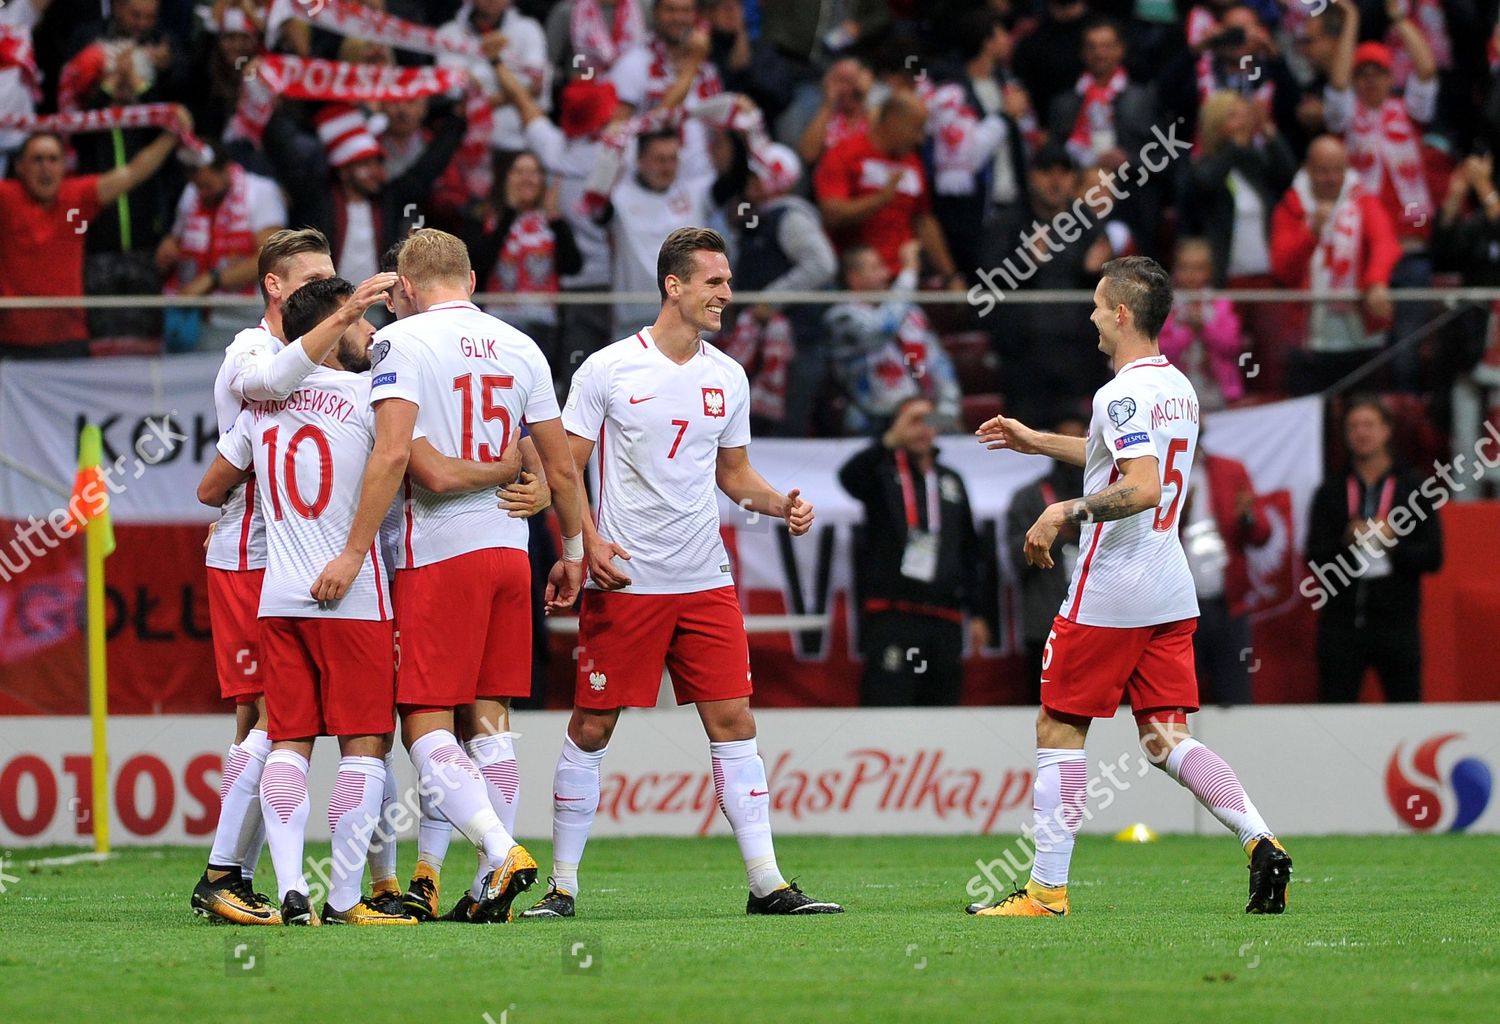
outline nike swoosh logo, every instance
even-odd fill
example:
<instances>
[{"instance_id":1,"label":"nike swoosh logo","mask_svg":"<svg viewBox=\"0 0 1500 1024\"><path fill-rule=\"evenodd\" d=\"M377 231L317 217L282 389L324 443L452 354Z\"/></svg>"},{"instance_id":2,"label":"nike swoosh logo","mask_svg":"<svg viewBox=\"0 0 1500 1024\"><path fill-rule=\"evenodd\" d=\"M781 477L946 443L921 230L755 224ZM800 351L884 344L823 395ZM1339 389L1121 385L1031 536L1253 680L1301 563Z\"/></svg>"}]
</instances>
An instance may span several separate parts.
<instances>
[{"instance_id":1,"label":"nike swoosh logo","mask_svg":"<svg viewBox=\"0 0 1500 1024\"><path fill-rule=\"evenodd\" d=\"M751 797L766 796L768 795L768 791L758 791L751 790L748 795Z\"/></svg>"},{"instance_id":2,"label":"nike swoosh logo","mask_svg":"<svg viewBox=\"0 0 1500 1024\"><path fill-rule=\"evenodd\" d=\"M629 396L629 404L637 404L654 399L654 398L658 396L653 395L640 398L633 396Z\"/></svg>"}]
</instances>

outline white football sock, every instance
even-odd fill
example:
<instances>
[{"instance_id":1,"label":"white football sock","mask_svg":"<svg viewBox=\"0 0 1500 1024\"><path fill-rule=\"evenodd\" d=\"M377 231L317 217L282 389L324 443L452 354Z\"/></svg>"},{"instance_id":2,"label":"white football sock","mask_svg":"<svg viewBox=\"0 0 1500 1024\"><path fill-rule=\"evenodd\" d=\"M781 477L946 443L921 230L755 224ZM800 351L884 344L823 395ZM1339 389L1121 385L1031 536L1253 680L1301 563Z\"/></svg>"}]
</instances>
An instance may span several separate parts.
<instances>
[{"instance_id":1,"label":"white football sock","mask_svg":"<svg viewBox=\"0 0 1500 1024\"><path fill-rule=\"evenodd\" d=\"M559 889L576 897L578 893L578 869L598 806L600 795L600 766L607 750L584 751L565 734L554 777L553 832L554 849L553 884Z\"/></svg>"},{"instance_id":2,"label":"white football sock","mask_svg":"<svg viewBox=\"0 0 1500 1024\"><path fill-rule=\"evenodd\" d=\"M429 866L435 875L440 875L442 866L453 835L453 827L439 812L431 795L419 790L420 816L418 828L418 862Z\"/></svg>"},{"instance_id":3,"label":"white football sock","mask_svg":"<svg viewBox=\"0 0 1500 1024\"><path fill-rule=\"evenodd\" d=\"M330 882L327 900L332 909L341 913L350 909L361 899L361 888L371 837L378 822L386 772L383 760L375 757L343 756L340 763L328 809L328 818L332 841Z\"/></svg>"},{"instance_id":4,"label":"white football sock","mask_svg":"<svg viewBox=\"0 0 1500 1024\"><path fill-rule=\"evenodd\" d=\"M253 878L255 862L260 852L256 836L263 836L259 795L259 786L266 758L270 751L270 743L264 730L252 730L242 744L232 744L224 761L220 790L221 811L208 864L223 868L240 866L245 878ZM249 871L244 871L248 860Z\"/></svg>"},{"instance_id":5,"label":"white football sock","mask_svg":"<svg viewBox=\"0 0 1500 1024\"><path fill-rule=\"evenodd\" d=\"M519 777L513 742L514 733L475 736L466 746L468 753L485 780L493 808L507 831L513 834L519 796Z\"/></svg>"},{"instance_id":6,"label":"white football sock","mask_svg":"<svg viewBox=\"0 0 1500 1024\"><path fill-rule=\"evenodd\" d=\"M1243 847L1256 838L1272 835L1271 831L1246 793L1232 768L1210 749L1195 739L1189 738L1180 742L1167 757L1165 767L1168 774L1191 792L1219 821L1236 834Z\"/></svg>"},{"instance_id":7,"label":"white football sock","mask_svg":"<svg viewBox=\"0 0 1500 1024\"><path fill-rule=\"evenodd\" d=\"M1037 884L1052 887L1067 885L1071 857L1083 815L1087 796L1087 757L1083 749L1037 748L1037 772L1033 790L1033 837L1035 856L1030 876Z\"/></svg>"},{"instance_id":8,"label":"white football sock","mask_svg":"<svg viewBox=\"0 0 1500 1024\"><path fill-rule=\"evenodd\" d=\"M769 819L770 803L768 783L763 762L758 753L756 739L738 741L710 742L710 749L715 790L722 810L731 825L746 867L749 886L753 896L762 897L788 884L777 868Z\"/></svg>"},{"instance_id":9,"label":"white football sock","mask_svg":"<svg viewBox=\"0 0 1500 1024\"><path fill-rule=\"evenodd\" d=\"M236 852L243 879L247 882L252 881L260 858L266 843L266 827L259 799L259 780L272 745L265 729L252 729L242 745L246 748L255 762L255 797L246 812L245 823Z\"/></svg>"},{"instance_id":10,"label":"white football sock","mask_svg":"<svg viewBox=\"0 0 1500 1024\"><path fill-rule=\"evenodd\" d=\"M500 866L515 843L492 808L485 783L477 768L460 747L452 733L445 730L437 730L422 737L410 746L410 754L418 772L419 784L430 793L436 810L485 853L470 893L478 893L488 869Z\"/></svg>"},{"instance_id":11,"label":"white football sock","mask_svg":"<svg viewBox=\"0 0 1500 1024\"><path fill-rule=\"evenodd\" d=\"M368 859L372 884L395 879L397 870L397 840L391 824L393 808L397 800L395 762L395 751L386 754L382 762L385 772L382 792L377 821L370 837Z\"/></svg>"},{"instance_id":12,"label":"white football sock","mask_svg":"<svg viewBox=\"0 0 1500 1024\"><path fill-rule=\"evenodd\" d=\"M288 892L295 890L305 895L310 891L303 870L303 858L305 835L309 814L307 776L309 765L307 759L292 749L278 749L268 755L262 777L260 798L274 867L277 878L279 900L284 900Z\"/></svg>"}]
</instances>

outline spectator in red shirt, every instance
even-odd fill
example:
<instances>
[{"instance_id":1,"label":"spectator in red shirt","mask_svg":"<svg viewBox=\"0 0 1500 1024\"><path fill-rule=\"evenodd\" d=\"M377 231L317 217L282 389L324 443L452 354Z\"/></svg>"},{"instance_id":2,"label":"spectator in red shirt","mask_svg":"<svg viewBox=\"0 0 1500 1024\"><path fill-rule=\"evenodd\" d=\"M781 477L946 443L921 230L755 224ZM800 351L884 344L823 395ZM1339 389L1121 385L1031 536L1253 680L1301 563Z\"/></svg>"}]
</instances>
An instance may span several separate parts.
<instances>
[{"instance_id":1,"label":"spectator in red shirt","mask_svg":"<svg viewBox=\"0 0 1500 1024\"><path fill-rule=\"evenodd\" d=\"M1309 314L1300 306L1295 315L1306 320L1306 352L1296 354L1292 389L1300 394L1321 389L1368 359L1381 342L1379 333L1390 321L1393 309L1389 286L1391 273L1401 255L1392 222L1378 198L1364 191L1357 174L1349 169L1345 148L1337 138L1324 135L1311 143L1305 163L1273 214L1270 245L1272 274L1283 286L1319 292L1358 290L1363 296L1358 310L1344 303L1318 303Z\"/></svg>"},{"instance_id":2,"label":"spectator in red shirt","mask_svg":"<svg viewBox=\"0 0 1500 1024\"><path fill-rule=\"evenodd\" d=\"M931 210L931 193L917 150L924 137L926 111L920 100L912 93L896 92L881 105L875 122L866 133L845 140L824 153L815 175L814 189L824 221L837 248L843 250L862 245L875 249L893 277L901 271L900 247L913 238L919 241L929 263L944 277L951 289L966 290L967 284L955 266L940 227Z\"/></svg>"},{"instance_id":3,"label":"spectator in red shirt","mask_svg":"<svg viewBox=\"0 0 1500 1024\"><path fill-rule=\"evenodd\" d=\"M856 58L848 57L836 61L823 76L823 102L803 131L798 144L799 155L806 165L813 166L826 151L846 139L867 132L869 124L866 101L874 80L872 72Z\"/></svg>"},{"instance_id":4,"label":"spectator in red shirt","mask_svg":"<svg viewBox=\"0 0 1500 1024\"><path fill-rule=\"evenodd\" d=\"M89 221L110 204L154 175L177 146L176 136L165 131L125 165L100 175L66 176L64 164L65 150L61 137L48 131L30 135L18 151L15 165L16 179L0 181L0 262L0 297L59 295L83 296L84 244ZM52 358L87 355L89 334L85 312L82 308L0 309L0 358ZM192 123L181 107L178 116L185 129Z\"/></svg>"}]
</instances>

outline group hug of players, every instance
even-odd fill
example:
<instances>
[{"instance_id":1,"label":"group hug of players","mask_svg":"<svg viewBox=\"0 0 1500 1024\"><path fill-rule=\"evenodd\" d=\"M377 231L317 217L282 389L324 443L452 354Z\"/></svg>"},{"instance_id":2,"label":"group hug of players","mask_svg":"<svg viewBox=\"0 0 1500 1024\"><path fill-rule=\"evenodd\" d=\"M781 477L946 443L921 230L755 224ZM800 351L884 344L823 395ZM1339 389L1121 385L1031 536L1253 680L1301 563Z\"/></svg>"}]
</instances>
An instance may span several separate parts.
<instances>
[{"instance_id":1,"label":"group hug of players","mask_svg":"<svg viewBox=\"0 0 1500 1024\"><path fill-rule=\"evenodd\" d=\"M520 780L510 728L510 701L531 691L533 628L527 518L553 506L564 547L544 590L548 614L580 605L574 706L553 778L553 860L547 891L522 917L573 917L579 892L578 869L599 801L601 762L622 708L655 706L664 668L680 703L695 703L708 738L715 792L745 861L749 914L842 913L841 905L811 898L779 872L770 827L770 793L749 705L752 684L744 623L720 534L716 488L747 509L784 520L793 537L808 532L815 512L797 490L777 491L749 462L749 388L743 368L707 343L732 296L724 241L713 230L689 228L668 235L658 256L659 318L584 360L560 409L546 360L530 338L473 305L474 276L462 241L442 231L419 229L389 250L380 273L356 286L335 276L327 240L314 229L278 231L258 259L266 315L229 345L214 388L221 440L197 496L222 511L208 542L208 591L220 692L237 704L236 738L225 760L215 843L190 903L199 915L240 924L414 925L422 921L511 922L516 898L536 883L538 864L513 835ZM1082 559L1049 646L1038 735L1033 878L1004 899L968 908L976 916L1061 916L1068 913L1067 868L1084 803L1086 726L1130 699L1148 755L1238 834L1251 862L1250 912L1281 912L1292 864L1225 763L1186 732L1185 715L1198 707L1190 641L1197 608L1174 522L1198 430L1192 386L1155 351L1171 287L1149 259L1107 266L1092 316L1118 376L1097 395L1089 440L1058 438L999 416L977 431L981 443L1085 464L1089 495L1050 506L1028 536L1027 557L1049 568L1052 536L1068 518L1083 524ZM337 737L341 759L327 810L333 855L314 871L328 891L320 914L312 905L304 852L311 748L317 735ZM404 891L396 875L394 739L397 716L421 797L416 867ZM439 876L455 828L474 845L478 864L470 888L443 913ZM255 891L254 870L266 844L277 876L277 900ZM397 319L377 333L364 312L380 301ZM594 460L593 514L586 512L581 468Z\"/></svg>"}]
</instances>

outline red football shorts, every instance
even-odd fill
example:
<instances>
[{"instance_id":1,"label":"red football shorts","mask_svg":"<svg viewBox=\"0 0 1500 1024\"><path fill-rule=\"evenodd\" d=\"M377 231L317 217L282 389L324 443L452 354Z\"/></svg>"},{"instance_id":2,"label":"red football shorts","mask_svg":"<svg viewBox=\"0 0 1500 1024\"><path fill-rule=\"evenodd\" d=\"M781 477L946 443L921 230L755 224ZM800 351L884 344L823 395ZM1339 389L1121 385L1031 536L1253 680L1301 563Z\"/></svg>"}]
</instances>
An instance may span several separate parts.
<instances>
[{"instance_id":1,"label":"red football shorts","mask_svg":"<svg viewBox=\"0 0 1500 1024\"><path fill-rule=\"evenodd\" d=\"M262 648L268 661L266 696L269 721L268 734L271 741L290 740L321 735L343 736L380 735L394 729L395 679L393 621L316 618L268 617L262 621Z\"/></svg>"},{"instance_id":2,"label":"red football shorts","mask_svg":"<svg viewBox=\"0 0 1500 1024\"><path fill-rule=\"evenodd\" d=\"M397 570L393 601L401 641L397 667L397 698L399 704L449 708L471 703L477 698L528 697L532 684L531 572L527 551L510 548L485 548L421 567Z\"/></svg>"},{"instance_id":3,"label":"red football shorts","mask_svg":"<svg viewBox=\"0 0 1500 1024\"><path fill-rule=\"evenodd\" d=\"M574 705L595 710L656 706L663 667L670 673L678 704L724 700L750 696L752 689L747 642L742 612L733 586L682 594L633 594L586 589L581 610Z\"/></svg>"},{"instance_id":4,"label":"red football shorts","mask_svg":"<svg viewBox=\"0 0 1500 1024\"><path fill-rule=\"evenodd\" d=\"M1067 714L1095 718L1111 718L1126 699L1136 714L1163 709L1197 710L1199 706L1192 638L1197 619L1186 619L1150 626L1119 628L1084 625L1057 616L1044 653L1041 686L1042 704L1048 709Z\"/></svg>"},{"instance_id":5,"label":"red football shorts","mask_svg":"<svg viewBox=\"0 0 1500 1024\"><path fill-rule=\"evenodd\" d=\"M207 587L214 658L222 697L249 704L264 691L261 668L260 629L258 612L264 568L238 571L209 567L207 571Z\"/></svg>"}]
</instances>

